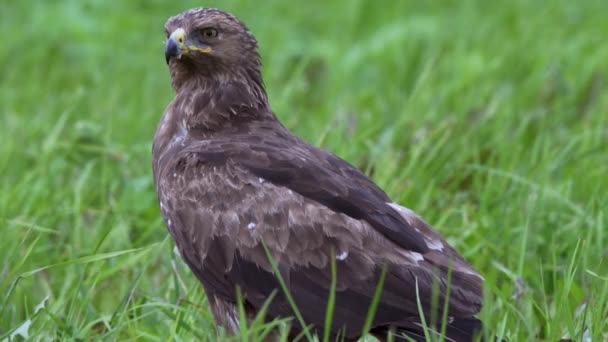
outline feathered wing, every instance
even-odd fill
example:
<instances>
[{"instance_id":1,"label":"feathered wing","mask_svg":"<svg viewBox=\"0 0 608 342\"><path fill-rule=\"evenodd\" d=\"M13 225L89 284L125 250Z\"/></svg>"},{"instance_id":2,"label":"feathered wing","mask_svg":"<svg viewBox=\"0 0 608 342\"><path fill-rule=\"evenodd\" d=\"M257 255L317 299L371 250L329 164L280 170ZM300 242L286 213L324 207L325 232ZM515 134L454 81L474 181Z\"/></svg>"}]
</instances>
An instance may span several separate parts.
<instances>
[{"instance_id":1,"label":"feathered wing","mask_svg":"<svg viewBox=\"0 0 608 342\"><path fill-rule=\"evenodd\" d=\"M446 297L447 269L453 268L449 312L450 317L472 317L481 307L481 277L432 229L407 209L391 203L387 196L361 173L349 164L321 150L300 143L286 149L249 133L249 138L198 142L179 153L156 174L161 207L170 231L185 261L201 281L212 301L235 302L235 286L242 288L248 306L258 310L274 290L280 289L262 245L262 240L271 252L307 324L323 327L331 279L330 264L334 259L337 266L337 290L332 332L345 331L349 338L360 335L383 265L387 269L384 287L374 322L374 327L415 324L419 321L416 296L416 286L426 315L430 318L433 289L437 289L440 309ZM293 316L290 306L280 292L269 307L268 314L272 317Z\"/></svg>"}]
</instances>

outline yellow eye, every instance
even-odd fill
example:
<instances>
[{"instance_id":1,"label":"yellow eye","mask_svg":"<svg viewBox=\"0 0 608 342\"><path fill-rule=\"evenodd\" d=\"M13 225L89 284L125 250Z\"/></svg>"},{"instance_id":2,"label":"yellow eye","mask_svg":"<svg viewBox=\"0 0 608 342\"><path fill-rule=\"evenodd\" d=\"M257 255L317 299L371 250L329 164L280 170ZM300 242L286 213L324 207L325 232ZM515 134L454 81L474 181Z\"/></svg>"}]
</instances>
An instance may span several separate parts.
<instances>
[{"instance_id":1,"label":"yellow eye","mask_svg":"<svg viewBox=\"0 0 608 342\"><path fill-rule=\"evenodd\" d=\"M218 35L218 31L214 28L205 28L201 30L201 36L206 39L216 38Z\"/></svg>"}]
</instances>

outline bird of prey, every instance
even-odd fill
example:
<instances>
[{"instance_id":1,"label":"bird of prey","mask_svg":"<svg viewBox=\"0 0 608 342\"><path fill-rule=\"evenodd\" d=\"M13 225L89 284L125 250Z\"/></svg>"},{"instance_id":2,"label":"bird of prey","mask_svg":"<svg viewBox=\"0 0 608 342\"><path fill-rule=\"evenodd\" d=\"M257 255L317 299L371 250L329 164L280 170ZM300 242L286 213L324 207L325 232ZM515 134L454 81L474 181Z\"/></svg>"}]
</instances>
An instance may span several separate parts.
<instances>
[{"instance_id":1,"label":"bird of prey","mask_svg":"<svg viewBox=\"0 0 608 342\"><path fill-rule=\"evenodd\" d=\"M444 323L446 341L471 341L480 333L481 322L474 317L482 306L482 278L436 231L410 210L392 201L386 193L354 166L327 151L311 145L292 134L273 114L263 83L257 41L245 25L233 15L217 9L195 8L169 18L165 26L166 36L165 55L176 95L167 108L156 132L153 145L153 173L162 215L182 258L203 285L216 323L230 333L239 333L239 316L236 288L240 289L245 310L250 319L274 296L267 308L266 319L294 317L294 312L279 282L280 276L307 326L318 332L329 329L333 338L356 340L361 336L374 294L381 278L383 285L370 332L383 340L390 334L402 339L425 340L425 334L439 334ZM332 279L336 282L332 325L324 326ZM293 319L291 326L292 338L305 328ZM445 304L447 308L447 322L440 322ZM438 317L438 324L432 325L431 317ZM338 273L332 278L332 262Z\"/></svg>"}]
</instances>

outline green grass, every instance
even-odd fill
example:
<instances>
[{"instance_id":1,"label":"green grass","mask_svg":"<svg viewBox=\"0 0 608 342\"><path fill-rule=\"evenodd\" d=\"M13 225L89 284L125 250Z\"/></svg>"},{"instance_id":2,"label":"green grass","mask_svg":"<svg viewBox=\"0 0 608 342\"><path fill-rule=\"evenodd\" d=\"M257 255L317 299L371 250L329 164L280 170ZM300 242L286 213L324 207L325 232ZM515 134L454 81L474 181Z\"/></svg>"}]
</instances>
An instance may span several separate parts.
<instances>
[{"instance_id":1,"label":"green grass","mask_svg":"<svg viewBox=\"0 0 608 342\"><path fill-rule=\"evenodd\" d=\"M274 110L293 132L345 158L370 174L395 200L415 210L440 231L486 278L486 304L481 316L490 331L515 341L556 340L563 336L601 341L608 330L608 83L608 1L386 1L286 2L282 1L246 2L226 0L207 3L233 12L246 21L260 42L266 83ZM156 124L172 95L163 53L163 24L168 16L203 3L199 1L4 1L0 6L0 332L0 340L31 318L29 337L36 339L87 340L216 340L216 334L201 286L172 251L173 245L160 218L151 176L150 147ZM46 298L43 309L34 310Z\"/></svg>"}]
</instances>

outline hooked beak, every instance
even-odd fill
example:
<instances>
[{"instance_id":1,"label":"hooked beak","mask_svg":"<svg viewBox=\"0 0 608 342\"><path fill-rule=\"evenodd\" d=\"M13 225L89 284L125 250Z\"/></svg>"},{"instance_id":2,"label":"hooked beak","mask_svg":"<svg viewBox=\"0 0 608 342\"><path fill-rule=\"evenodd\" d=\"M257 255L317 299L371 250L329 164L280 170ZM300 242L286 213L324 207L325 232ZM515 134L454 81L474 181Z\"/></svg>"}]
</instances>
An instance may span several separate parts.
<instances>
[{"instance_id":1,"label":"hooked beak","mask_svg":"<svg viewBox=\"0 0 608 342\"><path fill-rule=\"evenodd\" d=\"M179 59L182 55L182 51L186 50L184 42L185 42L185 32L182 28L178 28L169 37L166 42L165 49L165 53L166 63L169 64L170 59L175 57Z\"/></svg>"}]
</instances>

